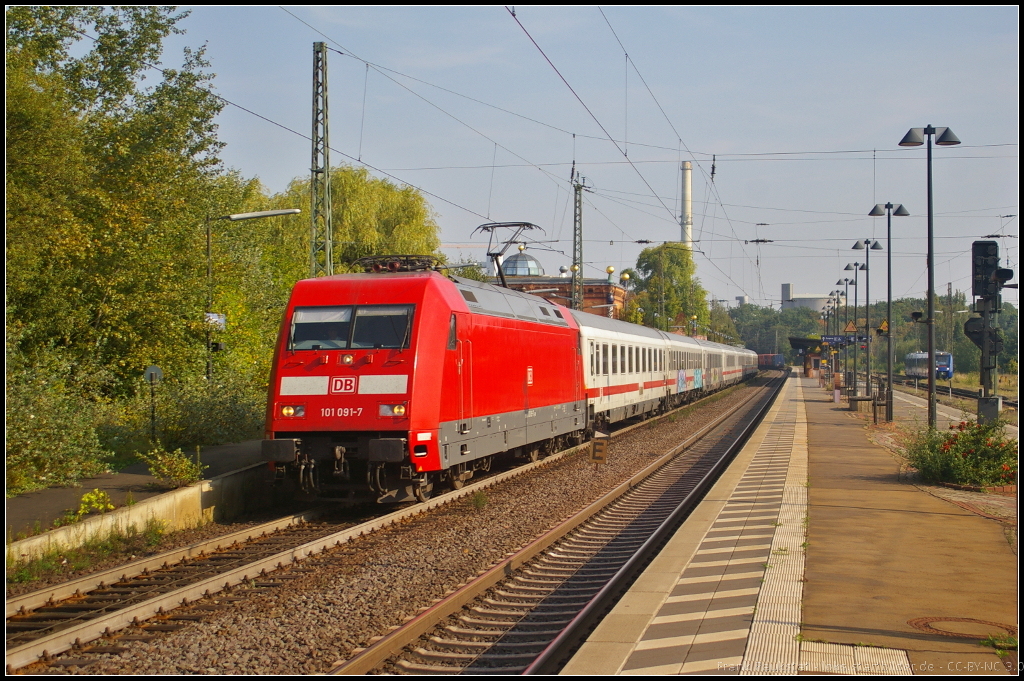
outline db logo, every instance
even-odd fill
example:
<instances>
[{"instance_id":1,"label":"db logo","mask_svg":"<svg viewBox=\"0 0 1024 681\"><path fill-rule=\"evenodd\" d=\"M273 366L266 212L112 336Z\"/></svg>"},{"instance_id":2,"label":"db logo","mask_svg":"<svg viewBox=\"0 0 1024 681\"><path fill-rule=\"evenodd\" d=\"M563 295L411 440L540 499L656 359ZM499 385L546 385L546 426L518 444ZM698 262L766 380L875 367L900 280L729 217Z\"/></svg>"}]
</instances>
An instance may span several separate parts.
<instances>
[{"instance_id":1,"label":"db logo","mask_svg":"<svg viewBox=\"0 0 1024 681\"><path fill-rule=\"evenodd\" d=\"M337 394L352 393L356 392L357 384L357 377L351 376L347 376L343 377L331 377L330 392L333 394Z\"/></svg>"}]
</instances>

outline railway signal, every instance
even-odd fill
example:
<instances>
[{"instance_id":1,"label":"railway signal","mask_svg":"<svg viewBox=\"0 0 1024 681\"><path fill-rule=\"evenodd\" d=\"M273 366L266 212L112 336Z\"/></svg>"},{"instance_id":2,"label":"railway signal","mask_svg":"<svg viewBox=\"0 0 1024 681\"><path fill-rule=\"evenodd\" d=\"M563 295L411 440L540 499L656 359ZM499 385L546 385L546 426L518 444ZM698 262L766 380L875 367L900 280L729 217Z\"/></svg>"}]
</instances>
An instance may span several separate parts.
<instances>
[{"instance_id":1,"label":"railway signal","mask_svg":"<svg viewBox=\"0 0 1024 681\"><path fill-rule=\"evenodd\" d=\"M996 241L977 241L972 244L972 293L978 299L973 310L981 315L965 321L964 331L970 340L981 349L981 394L978 399L978 422L988 422L997 418L1001 409L1001 397L995 394L996 378L996 358L1003 349L1003 340L999 329L993 326L993 316L1001 311L1001 289L1013 285L1006 284L1014 275L1013 270L999 267L999 247Z\"/></svg>"}]
</instances>

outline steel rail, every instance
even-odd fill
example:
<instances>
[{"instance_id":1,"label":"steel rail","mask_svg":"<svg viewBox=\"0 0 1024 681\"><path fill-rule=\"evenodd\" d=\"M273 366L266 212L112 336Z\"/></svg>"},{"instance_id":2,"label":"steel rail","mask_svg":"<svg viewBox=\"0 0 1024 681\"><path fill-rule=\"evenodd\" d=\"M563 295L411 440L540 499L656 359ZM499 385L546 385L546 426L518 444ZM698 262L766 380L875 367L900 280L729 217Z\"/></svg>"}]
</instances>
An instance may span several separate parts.
<instances>
[{"instance_id":1,"label":"steel rail","mask_svg":"<svg viewBox=\"0 0 1024 681\"><path fill-rule=\"evenodd\" d=\"M727 451L712 467L635 553L600 590L597 594L527 668L524 675L547 674L556 674L611 608L622 596L671 537L692 509L715 483L724 469L742 448L771 408L785 383L784 378L756 414L749 421Z\"/></svg>"},{"instance_id":2,"label":"steel rail","mask_svg":"<svg viewBox=\"0 0 1024 681\"><path fill-rule=\"evenodd\" d=\"M142 601L22 644L9 646L6 650L5 661L8 669L16 669L66 651L74 647L163 613L167 610L249 580L250 576L277 569L415 516L554 462L590 446L587 442L548 456L540 461L526 464L395 512L288 549L160 595L150 597ZM91 575L66 583L21 596L13 615L30 614L32 608L53 605L49 595L39 605L39 599L44 592L64 592L74 584L93 582L96 587L98 575ZM716 395L715 393L642 422L620 429L611 435L614 440L637 428L666 418L679 409L697 405ZM134 563L168 562L166 554L178 554L177 562L181 560L181 553L189 551L192 547L180 549ZM282 524L278 530L293 525L294 515L264 525ZM619 486L621 495L639 481L638 475ZM105 572L121 577L129 566L123 566ZM253 535L257 528L249 528L236 534ZM223 546L227 537L220 537L210 542ZM70 597L82 593L82 586L76 586ZM650 471L658 466L657 462L644 470ZM136 576L150 568L141 567ZM13 601L8 603L8 618ZM33 606L23 605L30 602L37 604ZM698 432L705 433L710 426Z\"/></svg>"},{"instance_id":3,"label":"steel rail","mask_svg":"<svg viewBox=\"0 0 1024 681\"><path fill-rule=\"evenodd\" d=\"M550 530L542 533L533 541L480 573L477 577L431 605L424 608L404 624L364 649L357 649L356 655L331 669L330 675L366 675L398 653L407 645L426 633L498 583L512 576L514 572L638 485L682 452L695 444L750 402L764 395L762 391L749 397L728 413L717 418L681 443L674 446L656 460L578 513ZM644 423L617 432L616 437ZM453 668L451 673L458 673L458 669Z\"/></svg>"},{"instance_id":4,"label":"steel rail","mask_svg":"<svg viewBox=\"0 0 1024 681\"><path fill-rule=\"evenodd\" d=\"M79 578L6 599L6 617L47 605L97 588L111 581L122 581L151 570L200 556L238 542L245 542L299 523L307 522L319 516L322 511L318 509L295 514L220 536L212 539L167 551L113 568L83 576Z\"/></svg>"},{"instance_id":5,"label":"steel rail","mask_svg":"<svg viewBox=\"0 0 1024 681\"><path fill-rule=\"evenodd\" d=\"M958 397L966 399L977 399L979 396L979 390L974 390L963 388L937 386L936 393L938 397ZM906 388L915 377L899 375L893 378L903 381L903 386ZM1007 400L1004 395L1003 405L1014 409L1018 409L1018 400Z\"/></svg>"}]
</instances>

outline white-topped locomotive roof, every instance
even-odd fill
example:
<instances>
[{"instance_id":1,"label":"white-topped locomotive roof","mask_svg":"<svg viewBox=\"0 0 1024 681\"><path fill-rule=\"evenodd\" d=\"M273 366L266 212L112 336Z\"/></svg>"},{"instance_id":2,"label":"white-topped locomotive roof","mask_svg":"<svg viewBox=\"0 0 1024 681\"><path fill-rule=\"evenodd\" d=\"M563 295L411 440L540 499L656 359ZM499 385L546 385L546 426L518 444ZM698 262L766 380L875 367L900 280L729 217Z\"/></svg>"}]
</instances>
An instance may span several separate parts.
<instances>
[{"instance_id":1,"label":"white-topped locomotive roof","mask_svg":"<svg viewBox=\"0 0 1024 681\"><path fill-rule=\"evenodd\" d=\"M558 306L552 304L543 298L509 289L497 287L483 282L451 276L458 289L471 311L479 313L513 319L519 319L566 327L568 324Z\"/></svg>"}]
</instances>

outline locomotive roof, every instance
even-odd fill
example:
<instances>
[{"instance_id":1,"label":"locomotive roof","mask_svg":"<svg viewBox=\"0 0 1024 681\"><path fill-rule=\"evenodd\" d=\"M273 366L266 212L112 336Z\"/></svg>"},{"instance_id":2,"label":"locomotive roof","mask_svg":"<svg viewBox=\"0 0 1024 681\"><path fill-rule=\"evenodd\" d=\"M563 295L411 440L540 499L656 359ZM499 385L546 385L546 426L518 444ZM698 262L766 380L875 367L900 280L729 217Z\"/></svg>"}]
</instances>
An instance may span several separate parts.
<instances>
[{"instance_id":1,"label":"locomotive roof","mask_svg":"<svg viewBox=\"0 0 1024 681\"><path fill-rule=\"evenodd\" d=\"M756 354L751 350L664 332L648 327L585 312L573 310L551 303L542 297L474 280L450 276L460 290L471 289L476 301L466 300L471 311L509 318L518 318L562 326L569 326L563 319L556 317L544 317L533 311L541 307L564 310L570 314L578 326L617 332L664 341L696 345L709 350L724 350L751 355ZM524 307L523 302L530 304L530 308Z\"/></svg>"},{"instance_id":2,"label":"locomotive roof","mask_svg":"<svg viewBox=\"0 0 1024 681\"><path fill-rule=\"evenodd\" d=\"M519 319L569 328L569 323L562 311L562 307L541 297L473 280L451 276L470 310L475 313L497 316L512 319Z\"/></svg>"}]
</instances>

